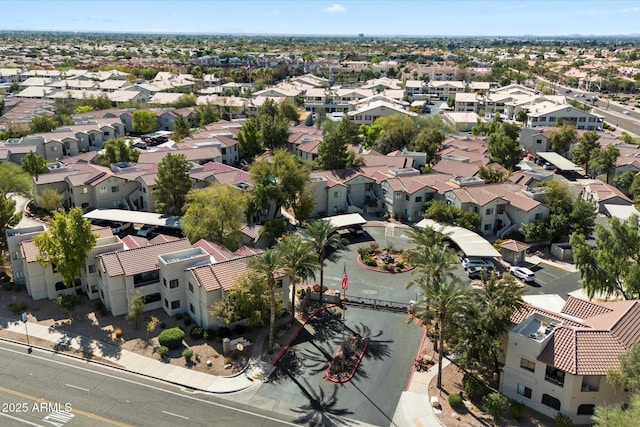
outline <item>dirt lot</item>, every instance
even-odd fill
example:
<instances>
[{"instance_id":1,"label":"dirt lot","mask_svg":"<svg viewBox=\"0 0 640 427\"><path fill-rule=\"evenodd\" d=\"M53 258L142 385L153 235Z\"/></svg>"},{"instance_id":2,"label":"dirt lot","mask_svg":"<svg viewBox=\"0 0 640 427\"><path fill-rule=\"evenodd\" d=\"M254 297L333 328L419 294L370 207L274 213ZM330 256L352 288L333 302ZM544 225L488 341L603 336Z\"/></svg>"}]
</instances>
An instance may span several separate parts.
<instances>
[{"instance_id":1,"label":"dirt lot","mask_svg":"<svg viewBox=\"0 0 640 427\"><path fill-rule=\"evenodd\" d=\"M39 323L60 331L89 337L114 346L115 351L126 350L157 359L156 351L159 346L157 336L162 331L161 322L167 328L179 326L185 331L184 345L192 350L194 354L193 363L187 364L181 354L184 348L170 351L167 362L214 375L224 376L232 374L242 369L253 351L253 345L247 347L241 352L234 350L226 357L222 354L222 339L218 337L211 341L195 340L188 333L195 324L185 325L185 319L178 320L174 317L169 317L162 309L144 313L140 318L137 328L123 316L101 315L94 311L94 302L83 296L82 304L76 307L69 318L69 313L48 300L33 301L24 290L17 292L0 289L0 316L18 320L20 315L12 315L8 307L14 303L26 303L29 321ZM0 336L17 341L26 342L26 336L0 329ZM241 336L253 343L260 330L248 330L239 335L232 333L231 339ZM280 331L277 341L281 348L296 328L292 327L285 331ZM151 316L157 316L159 323L155 330L147 334L146 325ZM30 344L53 349L56 343L32 338ZM122 332L118 337L114 332L118 329ZM80 351L69 351L78 354Z\"/></svg>"}]
</instances>

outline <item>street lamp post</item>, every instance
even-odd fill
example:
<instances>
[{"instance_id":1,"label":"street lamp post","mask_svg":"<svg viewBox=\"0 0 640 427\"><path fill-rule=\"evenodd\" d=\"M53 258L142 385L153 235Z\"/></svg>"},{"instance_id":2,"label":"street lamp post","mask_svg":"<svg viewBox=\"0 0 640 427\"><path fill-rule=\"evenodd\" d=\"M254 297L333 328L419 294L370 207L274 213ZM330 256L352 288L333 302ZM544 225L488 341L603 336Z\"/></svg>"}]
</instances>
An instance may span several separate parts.
<instances>
[{"instance_id":1,"label":"street lamp post","mask_svg":"<svg viewBox=\"0 0 640 427\"><path fill-rule=\"evenodd\" d=\"M27 353L32 353L32 348L30 345L28 332L27 323L27 314L28 313L24 312L22 314L22 320L25 326L25 329L27 340L28 349L27 347Z\"/></svg>"}]
</instances>

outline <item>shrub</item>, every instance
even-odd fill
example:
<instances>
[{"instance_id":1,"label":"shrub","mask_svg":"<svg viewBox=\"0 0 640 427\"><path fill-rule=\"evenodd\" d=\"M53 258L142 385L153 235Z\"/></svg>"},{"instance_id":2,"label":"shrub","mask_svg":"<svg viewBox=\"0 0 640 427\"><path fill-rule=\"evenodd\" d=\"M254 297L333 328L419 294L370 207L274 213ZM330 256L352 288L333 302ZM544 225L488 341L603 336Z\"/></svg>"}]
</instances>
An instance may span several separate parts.
<instances>
[{"instance_id":1,"label":"shrub","mask_svg":"<svg viewBox=\"0 0 640 427\"><path fill-rule=\"evenodd\" d=\"M20 314L25 311L27 307L25 303L13 303L9 305L10 310L12 314L16 315Z\"/></svg>"},{"instance_id":2,"label":"shrub","mask_svg":"<svg viewBox=\"0 0 640 427\"><path fill-rule=\"evenodd\" d=\"M487 392L486 387L480 382L471 376L469 375L464 375L462 382L462 389L467 396L471 399L477 399L481 398L485 396Z\"/></svg>"},{"instance_id":3,"label":"shrub","mask_svg":"<svg viewBox=\"0 0 640 427\"><path fill-rule=\"evenodd\" d=\"M213 329L208 329L204 331L203 337L204 339L208 341L209 341L213 340L216 336L216 331Z\"/></svg>"},{"instance_id":4,"label":"shrub","mask_svg":"<svg viewBox=\"0 0 640 427\"><path fill-rule=\"evenodd\" d=\"M448 402L451 407L454 408L458 408L463 406L463 401L462 397L458 394L453 394L453 393L448 395Z\"/></svg>"},{"instance_id":5,"label":"shrub","mask_svg":"<svg viewBox=\"0 0 640 427\"><path fill-rule=\"evenodd\" d=\"M570 417L566 415L559 412L554 419L556 427L573 427L573 423Z\"/></svg>"},{"instance_id":6,"label":"shrub","mask_svg":"<svg viewBox=\"0 0 640 427\"><path fill-rule=\"evenodd\" d=\"M377 261L374 259L370 257L368 257L364 259L364 261L365 265L373 267L377 267Z\"/></svg>"},{"instance_id":7,"label":"shrub","mask_svg":"<svg viewBox=\"0 0 640 427\"><path fill-rule=\"evenodd\" d=\"M120 338L122 335L122 330L119 328L115 328L113 333L116 338Z\"/></svg>"},{"instance_id":8,"label":"shrub","mask_svg":"<svg viewBox=\"0 0 640 427\"><path fill-rule=\"evenodd\" d=\"M372 252L371 248L364 247L360 247L357 251L361 258L364 258L371 255L372 253Z\"/></svg>"},{"instance_id":9,"label":"shrub","mask_svg":"<svg viewBox=\"0 0 640 427\"><path fill-rule=\"evenodd\" d=\"M484 396L482 400L482 407L483 411L484 411L495 419L499 418L504 415L509 407L509 403L507 398L499 392L494 392Z\"/></svg>"},{"instance_id":10,"label":"shrub","mask_svg":"<svg viewBox=\"0 0 640 427\"><path fill-rule=\"evenodd\" d=\"M179 327L172 328L166 329L159 334L158 339L161 346L165 346L171 349L179 348L182 344L184 337L184 331Z\"/></svg>"},{"instance_id":11,"label":"shrub","mask_svg":"<svg viewBox=\"0 0 640 427\"><path fill-rule=\"evenodd\" d=\"M514 419L519 422L521 421L523 417L526 410L526 406L523 402L515 401L511 401L510 404L511 414Z\"/></svg>"},{"instance_id":12,"label":"shrub","mask_svg":"<svg viewBox=\"0 0 640 427\"><path fill-rule=\"evenodd\" d=\"M405 266L404 262L400 262L396 263L396 268L400 270L404 269L405 267Z\"/></svg>"},{"instance_id":13,"label":"shrub","mask_svg":"<svg viewBox=\"0 0 640 427\"><path fill-rule=\"evenodd\" d=\"M159 346L156 351L161 360L163 360L167 358L169 352L169 348L165 346Z\"/></svg>"},{"instance_id":14,"label":"shrub","mask_svg":"<svg viewBox=\"0 0 640 427\"><path fill-rule=\"evenodd\" d=\"M379 249L379 245L377 242L373 242L369 244L369 248L371 254L376 253Z\"/></svg>"},{"instance_id":15,"label":"shrub","mask_svg":"<svg viewBox=\"0 0 640 427\"><path fill-rule=\"evenodd\" d=\"M184 351L183 349L182 355L184 358L186 363L190 363L193 357L193 352L191 349L187 348Z\"/></svg>"},{"instance_id":16,"label":"shrub","mask_svg":"<svg viewBox=\"0 0 640 427\"><path fill-rule=\"evenodd\" d=\"M230 329L227 327L221 327L216 331L216 335L221 338L229 338L230 336Z\"/></svg>"},{"instance_id":17,"label":"shrub","mask_svg":"<svg viewBox=\"0 0 640 427\"><path fill-rule=\"evenodd\" d=\"M234 333L239 335L245 333L246 329L246 326L243 324L239 324L234 327ZM284 314L285 316L289 314L285 312Z\"/></svg>"},{"instance_id":18,"label":"shrub","mask_svg":"<svg viewBox=\"0 0 640 427\"><path fill-rule=\"evenodd\" d=\"M194 339L203 339L204 337L205 331L206 333L205 329L199 326L194 326L191 330L190 332L190 336Z\"/></svg>"}]
</instances>

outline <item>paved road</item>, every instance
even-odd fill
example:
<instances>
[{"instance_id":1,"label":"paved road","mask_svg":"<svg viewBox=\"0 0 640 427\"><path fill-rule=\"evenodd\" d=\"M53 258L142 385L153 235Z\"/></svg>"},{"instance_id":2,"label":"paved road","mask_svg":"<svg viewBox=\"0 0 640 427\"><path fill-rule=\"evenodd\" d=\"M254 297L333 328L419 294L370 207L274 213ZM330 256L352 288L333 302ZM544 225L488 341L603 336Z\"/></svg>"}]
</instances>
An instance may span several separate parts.
<instances>
[{"instance_id":1,"label":"paved road","mask_svg":"<svg viewBox=\"0 0 640 427\"><path fill-rule=\"evenodd\" d=\"M181 425L198 426L279 426L290 425L282 415L274 416L266 411L259 413L249 411L234 402L226 402L210 395L185 393L176 388L113 370L98 367L36 350L29 356L23 348L0 343L0 364L3 379L0 388L0 425L61 426L155 426ZM56 411L56 402L61 410L66 405L71 411Z\"/></svg>"},{"instance_id":2,"label":"paved road","mask_svg":"<svg viewBox=\"0 0 640 427\"><path fill-rule=\"evenodd\" d=\"M315 326L316 334L305 333L300 336L272 377L272 382L264 384L258 391L258 396L263 399L271 398L286 402L290 407L296 423L306 425L351 425L353 420L374 425L390 425L401 394L406 388L423 333L422 328L412 322L408 324L406 315L387 312L349 307L346 313L347 328L369 339L369 345L361 364L353 379L345 384L335 384L324 378L328 364L342 341L341 323L335 318L331 321L327 320Z\"/></svg>"}]
</instances>

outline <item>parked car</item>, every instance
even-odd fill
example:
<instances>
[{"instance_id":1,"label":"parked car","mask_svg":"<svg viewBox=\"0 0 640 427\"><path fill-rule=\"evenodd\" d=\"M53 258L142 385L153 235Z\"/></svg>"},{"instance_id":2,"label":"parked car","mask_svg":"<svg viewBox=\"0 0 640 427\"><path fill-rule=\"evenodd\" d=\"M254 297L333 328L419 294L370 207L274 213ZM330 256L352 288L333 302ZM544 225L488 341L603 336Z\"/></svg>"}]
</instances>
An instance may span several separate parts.
<instances>
[{"instance_id":1,"label":"parked car","mask_svg":"<svg viewBox=\"0 0 640 427\"><path fill-rule=\"evenodd\" d=\"M468 258L462 258L462 267L466 270L472 267L483 268L495 268L494 262L478 257L470 257Z\"/></svg>"},{"instance_id":2,"label":"parked car","mask_svg":"<svg viewBox=\"0 0 640 427\"><path fill-rule=\"evenodd\" d=\"M155 231L156 227L152 225L143 225L143 227L138 230L136 234L138 236L144 237L148 237Z\"/></svg>"},{"instance_id":3,"label":"parked car","mask_svg":"<svg viewBox=\"0 0 640 427\"><path fill-rule=\"evenodd\" d=\"M535 280L535 273L528 269L529 268L521 267L510 267L510 268L509 272L514 276L524 281L525 282L534 282Z\"/></svg>"},{"instance_id":4,"label":"parked car","mask_svg":"<svg viewBox=\"0 0 640 427\"><path fill-rule=\"evenodd\" d=\"M115 234L119 234L132 227L132 223L128 222L116 222L111 225L111 229L114 235Z\"/></svg>"},{"instance_id":5,"label":"parked car","mask_svg":"<svg viewBox=\"0 0 640 427\"><path fill-rule=\"evenodd\" d=\"M630 112L628 110L625 110L621 113L625 115L630 115Z\"/></svg>"},{"instance_id":6,"label":"parked car","mask_svg":"<svg viewBox=\"0 0 640 427\"><path fill-rule=\"evenodd\" d=\"M490 276L492 272L495 272L496 276L500 278L501 274L500 270L499 270L492 267L485 268L471 267L467 269L466 270L469 279L481 279L481 275L483 270L486 271L487 275Z\"/></svg>"},{"instance_id":7,"label":"parked car","mask_svg":"<svg viewBox=\"0 0 640 427\"><path fill-rule=\"evenodd\" d=\"M548 162L546 162L543 166L544 169L547 170L551 170L555 169L555 166L552 164Z\"/></svg>"},{"instance_id":8,"label":"parked car","mask_svg":"<svg viewBox=\"0 0 640 427\"><path fill-rule=\"evenodd\" d=\"M147 144L146 142L140 141L141 142L136 142L133 146L140 149L145 149L147 148Z\"/></svg>"}]
</instances>

